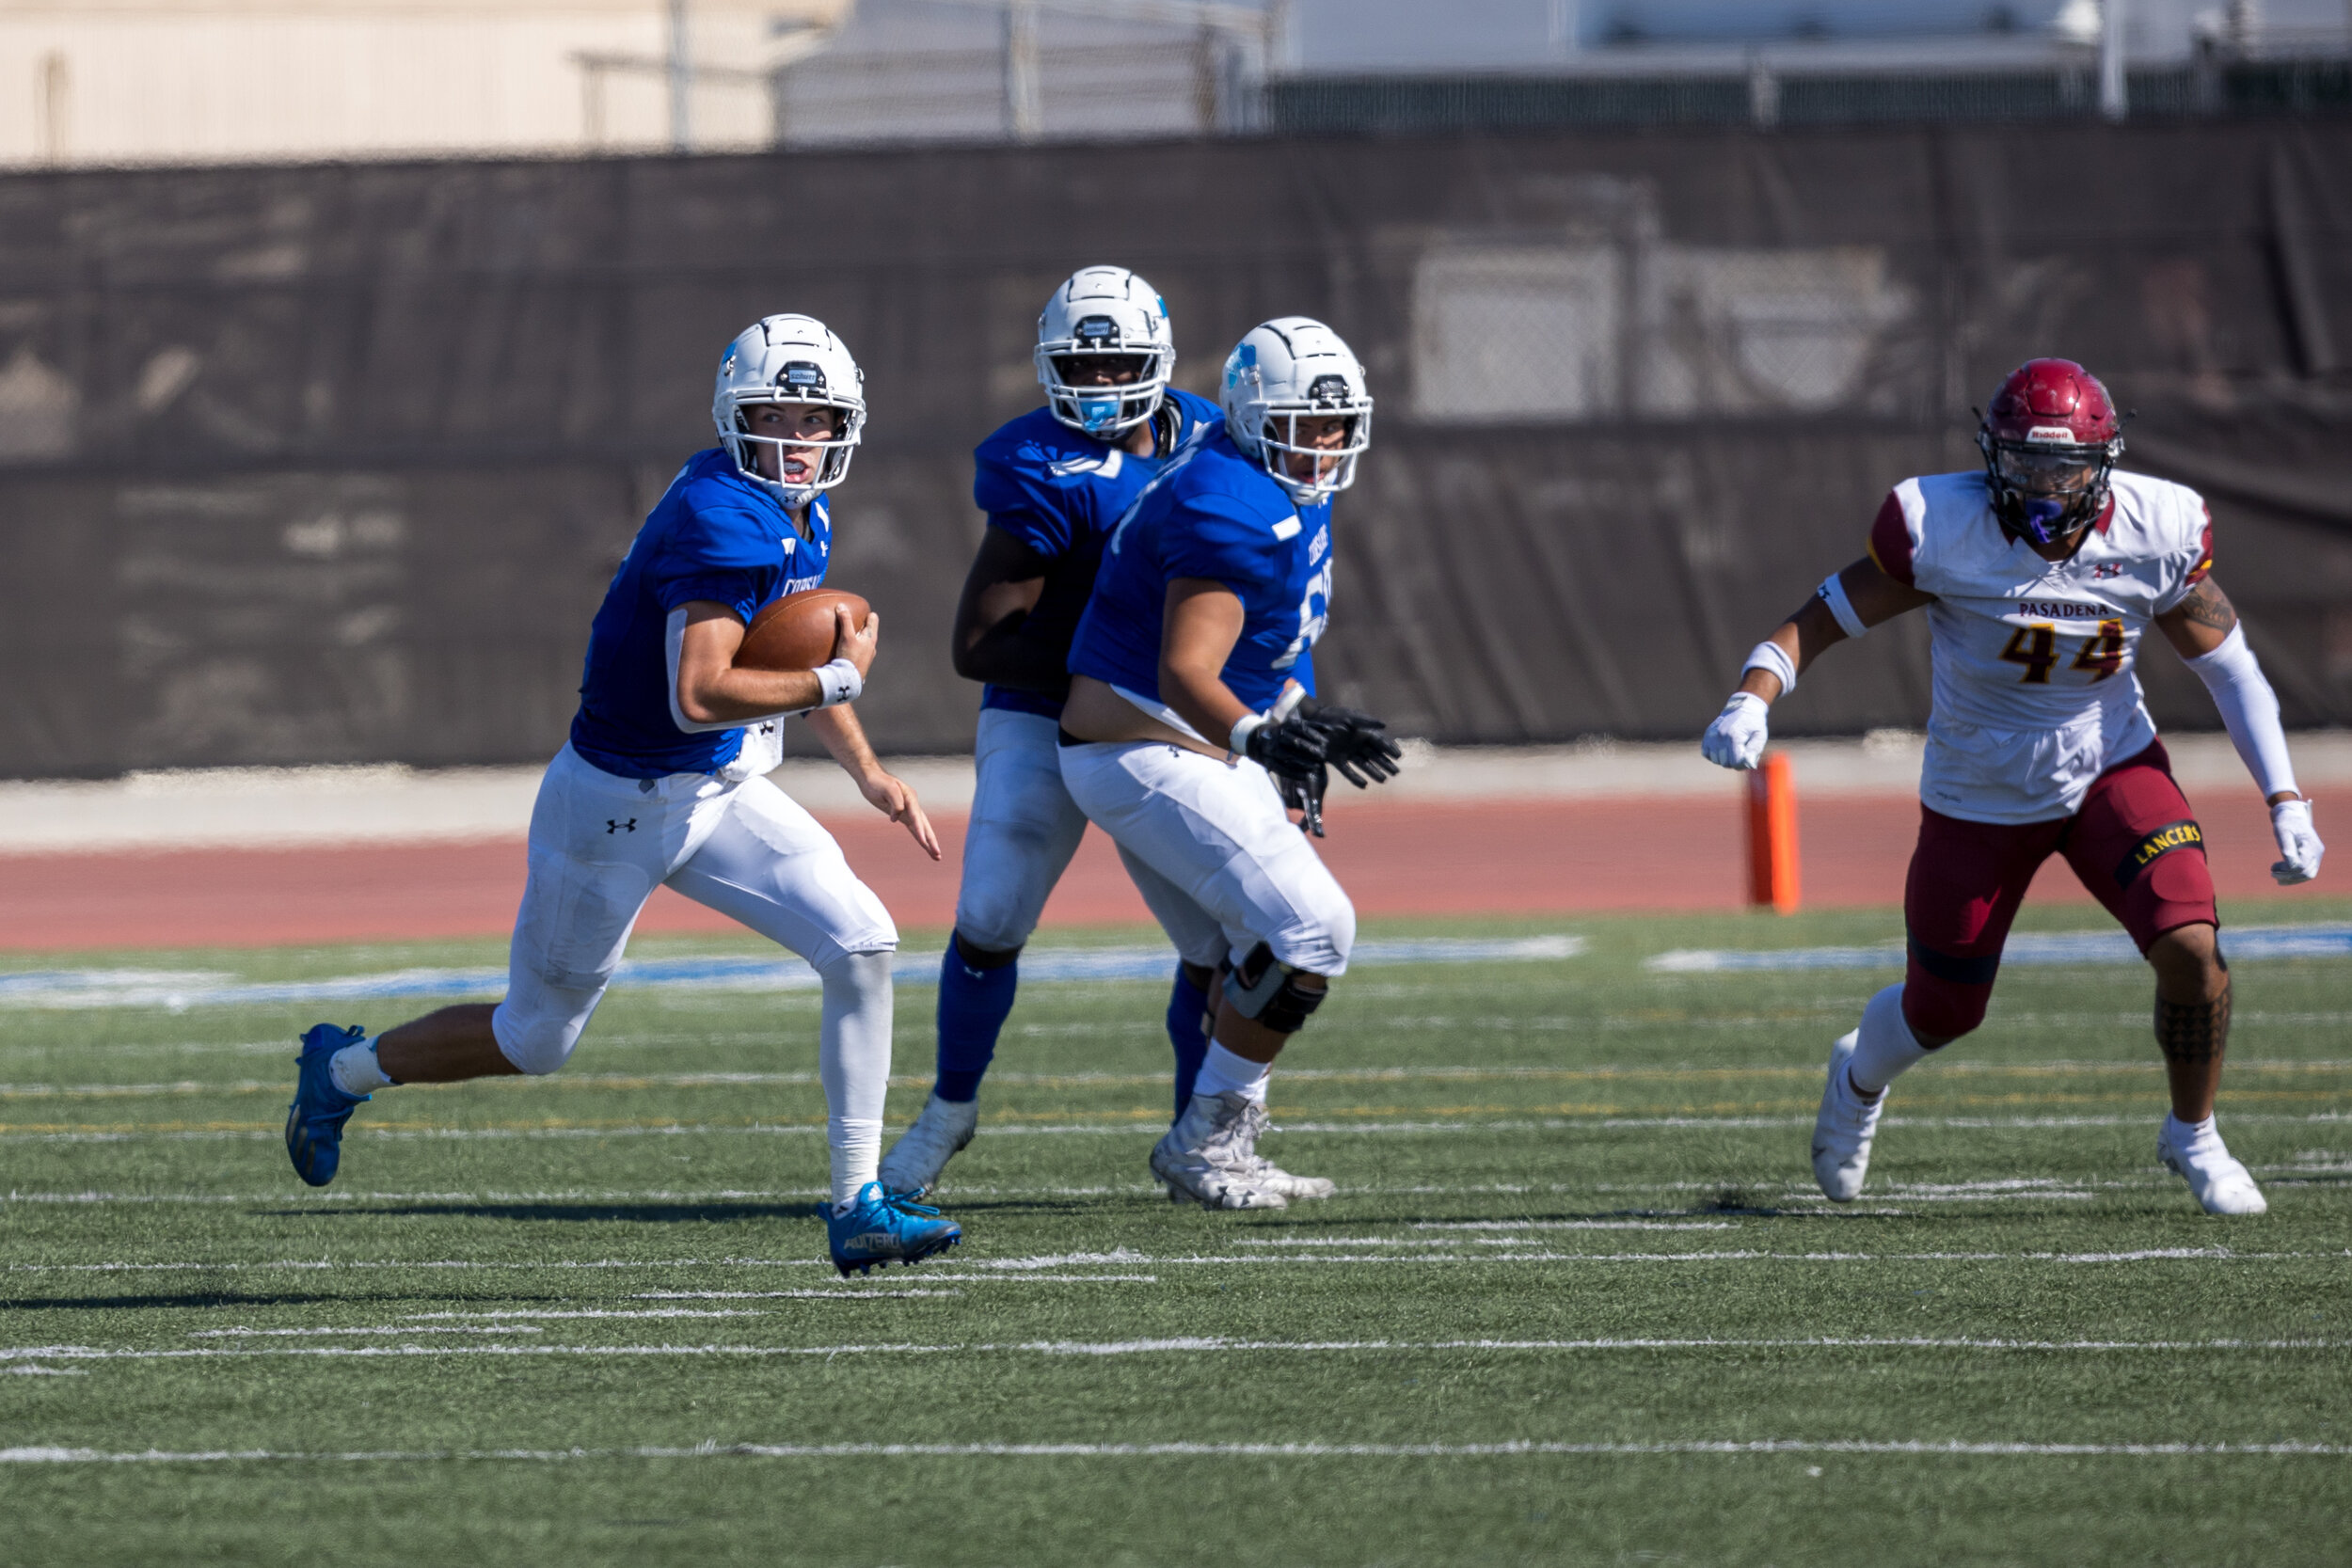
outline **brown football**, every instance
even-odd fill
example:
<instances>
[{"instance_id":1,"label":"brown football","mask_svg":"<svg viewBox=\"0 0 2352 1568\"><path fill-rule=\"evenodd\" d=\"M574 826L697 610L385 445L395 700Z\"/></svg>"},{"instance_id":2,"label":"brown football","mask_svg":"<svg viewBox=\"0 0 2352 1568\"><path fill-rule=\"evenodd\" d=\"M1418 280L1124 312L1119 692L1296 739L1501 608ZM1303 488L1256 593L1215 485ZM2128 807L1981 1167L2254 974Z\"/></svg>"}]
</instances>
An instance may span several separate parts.
<instances>
[{"instance_id":1,"label":"brown football","mask_svg":"<svg viewBox=\"0 0 2352 1568\"><path fill-rule=\"evenodd\" d=\"M862 628L870 611L866 601L857 594L837 589L821 588L788 594L761 609L751 621L734 661L739 667L770 671L807 671L828 662L833 657L835 644L835 606L848 606L854 625Z\"/></svg>"}]
</instances>

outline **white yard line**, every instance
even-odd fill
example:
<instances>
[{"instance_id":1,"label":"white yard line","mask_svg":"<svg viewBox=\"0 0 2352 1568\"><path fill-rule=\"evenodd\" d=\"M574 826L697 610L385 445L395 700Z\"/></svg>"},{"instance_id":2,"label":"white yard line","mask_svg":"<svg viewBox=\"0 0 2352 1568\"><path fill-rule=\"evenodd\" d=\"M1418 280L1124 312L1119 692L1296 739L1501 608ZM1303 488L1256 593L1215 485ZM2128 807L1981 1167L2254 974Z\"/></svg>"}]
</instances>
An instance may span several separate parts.
<instances>
[{"instance_id":1,"label":"white yard line","mask_svg":"<svg viewBox=\"0 0 2352 1568\"><path fill-rule=\"evenodd\" d=\"M2055 1340L1965 1337L1779 1337L1600 1338L1564 1339L1375 1339L1300 1341L1194 1337L1104 1341L1071 1340L942 1344L886 1342L799 1347L730 1343L634 1345L465 1344L167 1349L129 1349L64 1345L0 1349L0 1362L288 1358L373 1359L427 1356L564 1356L656 1358L1024 1354L1096 1357L1136 1354L1282 1354L1505 1353L1518 1354L1579 1354L1780 1350L1979 1352L2049 1354L2178 1354L2306 1352L2336 1353L2352 1348L2348 1339L2280 1339Z\"/></svg>"},{"instance_id":2,"label":"white yard line","mask_svg":"<svg viewBox=\"0 0 2352 1568\"><path fill-rule=\"evenodd\" d=\"M509 1328L491 1326L455 1326L423 1327L393 1325L389 1326L267 1328L245 1326L192 1331L186 1337L198 1338L228 1338L394 1335L493 1335L502 1333L543 1333L544 1329L524 1325Z\"/></svg>"},{"instance_id":3,"label":"white yard line","mask_svg":"<svg viewBox=\"0 0 2352 1568\"><path fill-rule=\"evenodd\" d=\"M246 1449L112 1451L57 1447L0 1448L0 1464L119 1464L518 1462L564 1464L613 1460L892 1458L1188 1458L1274 1459L1738 1456L1787 1454L1836 1454L1941 1457L2352 1457L2352 1446L2320 1443L2074 1443L2025 1441L1814 1439L1697 1440L1638 1443L1524 1441L1491 1443L1140 1443L717 1444L615 1449L333 1451Z\"/></svg>"},{"instance_id":4,"label":"white yard line","mask_svg":"<svg viewBox=\"0 0 2352 1568\"><path fill-rule=\"evenodd\" d=\"M1280 1132L1376 1136L1607 1130L1687 1130L1708 1132L1810 1128L1810 1116L1597 1115L1482 1119L1326 1121L1282 1119ZM350 1135L390 1141L568 1140L650 1136L823 1135L822 1123L721 1125L675 1123L469 1128L352 1128ZM1940 1130L2064 1130L2156 1126L2157 1116L2137 1114L2110 1116L1984 1117L1888 1115L1882 1125ZM114 1143L142 1141L278 1141L282 1134L274 1128L122 1130L0 1132L0 1143ZM1110 1122L982 1125L979 1136L1107 1136L1141 1138L1158 1130L1148 1116ZM2352 1110L2297 1114L2233 1112L2231 1125L2316 1125L2352 1122Z\"/></svg>"},{"instance_id":5,"label":"white yard line","mask_svg":"<svg viewBox=\"0 0 2352 1568\"><path fill-rule=\"evenodd\" d=\"M632 1292L630 1300L730 1300L814 1299L849 1300L878 1297L892 1298L933 1298L960 1297L964 1293L957 1290L905 1289L901 1290L854 1290L845 1289L784 1290L764 1291L655 1291Z\"/></svg>"},{"instance_id":6,"label":"white yard line","mask_svg":"<svg viewBox=\"0 0 2352 1568\"><path fill-rule=\"evenodd\" d=\"M1279 1082L1380 1083L1422 1082L1731 1082L1750 1080L1819 1080L1820 1069L1813 1065L1690 1068L1604 1065L1585 1068L1435 1066L1282 1069ZM0 1099L181 1098L209 1094L232 1096L289 1094L290 1078L100 1084L0 1083ZM749 1086L812 1086L819 1082L816 1072L704 1071L661 1073L616 1071L553 1074L530 1086L529 1092L555 1089L732 1088ZM2163 1071L2162 1063L2057 1062L2007 1064L1976 1062L1939 1065L1935 1076L2059 1078L2122 1075L2153 1079ZM1046 1087L1124 1087L1166 1085L1167 1073L1054 1073L993 1072L992 1084ZM2328 1059L2232 1066L2235 1077L2332 1073L2352 1070L2352 1060ZM893 1088L929 1089L930 1074L893 1076ZM1511 1021L1413 1020L1455 1028L1474 1022L1495 1028ZM1585 1027L1593 1021L1560 1019L1546 1025L1565 1029Z\"/></svg>"},{"instance_id":7,"label":"white yard line","mask_svg":"<svg viewBox=\"0 0 2352 1568\"><path fill-rule=\"evenodd\" d=\"M2075 1265L2160 1261L2244 1263L2352 1259L2352 1251L2242 1252L2217 1246L2086 1252L2009 1251L1931 1252L1791 1251L1743 1249L1664 1252L1458 1254L1437 1256L1292 1256L1273 1249L1262 1254L1160 1256L1128 1253L1124 1260L1154 1268L1173 1265L1532 1262L1567 1264L1765 1262L1826 1263L1917 1262L2036 1262ZM211 1273L296 1271L481 1271L502 1272L811 1268L831 1267L825 1259L612 1259L521 1261L471 1259L313 1261L10 1263L0 1268L8 1274ZM924 1282L1149 1282L1150 1275L1056 1273L1069 1262L1041 1259L959 1259L964 1273L923 1273ZM888 1293L847 1285L821 1292L850 1297ZM1062 1260L1120 1256L1070 1253ZM1254 1239L1235 1238L1232 1244L1263 1244Z\"/></svg>"}]
</instances>

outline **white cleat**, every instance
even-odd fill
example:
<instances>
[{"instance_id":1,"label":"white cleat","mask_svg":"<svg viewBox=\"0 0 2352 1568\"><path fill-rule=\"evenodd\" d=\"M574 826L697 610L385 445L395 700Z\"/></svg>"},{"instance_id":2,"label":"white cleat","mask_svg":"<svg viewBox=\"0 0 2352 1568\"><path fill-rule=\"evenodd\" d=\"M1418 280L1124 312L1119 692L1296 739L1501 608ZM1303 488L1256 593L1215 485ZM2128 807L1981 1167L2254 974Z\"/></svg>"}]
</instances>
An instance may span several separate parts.
<instances>
[{"instance_id":1,"label":"white cleat","mask_svg":"<svg viewBox=\"0 0 2352 1568\"><path fill-rule=\"evenodd\" d=\"M1834 1202L1851 1202L1860 1195L1868 1165L1874 1135L1885 1100L1884 1092L1866 1103L1852 1088L1849 1069L1858 1042L1858 1030L1839 1037L1833 1046L1824 1090L1811 1144L1812 1164L1820 1189Z\"/></svg>"},{"instance_id":2,"label":"white cleat","mask_svg":"<svg viewBox=\"0 0 2352 1568\"><path fill-rule=\"evenodd\" d=\"M1263 1182L1250 1164L1250 1111L1263 1112L1239 1092L1216 1096L1195 1094L1184 1113L1154 1147L1149 1162L1154 1177L1168 1186L1171 1200L1192 1199L1206 1208L1223 1210L1281 1209L1288 1205L1286 1196Z\"/></svg>"},{"instance_id":3,"label":"white cleat","mask_svg":"<svg viewBox=\"0 0 2352 1568\"><path fill-rule=\"evenodd\" d=\"M913 1125L897 1140L880 1163L877 1177L890 1196L919 1196L935 1186L947 1163L973 1140L978 1117L977 1100L964 1102L945 1101L934 1092Z\"/></svg>"},{"instance_id":4,"label":"white cleat","mask_svg":"<svg viewBox=\"0 0 2352 1568\"><path fill-rule=\"evenodd\" d=\"M1239 1141L1243 1152L1242 1164L1259 1186L1274 1191L1289 1201L1327 1199L1334 1195L1336 1184L1328 1179L1299 1176L1285 1170L1256 1150L1257 1139L1273 1129L1268 1114L1263 1106L1251 1104Z\"/></svg>"},{"instance_id":5,"label":"white cleat","mask_svg":"<svg viewBox=\"0 0 2352 1568\"><path fill-rule=\"evenodd\" d=\"M2246 1167L2230 1153L2210 1119L2197 1130L2169 1115L2159 1133L2157 1152L2161 1164L2185 1179L2193 1196L2207 1213L2221 1215L2258 1215L2266 1212L2266 1200Z\"/></svg>"}]
</instances>

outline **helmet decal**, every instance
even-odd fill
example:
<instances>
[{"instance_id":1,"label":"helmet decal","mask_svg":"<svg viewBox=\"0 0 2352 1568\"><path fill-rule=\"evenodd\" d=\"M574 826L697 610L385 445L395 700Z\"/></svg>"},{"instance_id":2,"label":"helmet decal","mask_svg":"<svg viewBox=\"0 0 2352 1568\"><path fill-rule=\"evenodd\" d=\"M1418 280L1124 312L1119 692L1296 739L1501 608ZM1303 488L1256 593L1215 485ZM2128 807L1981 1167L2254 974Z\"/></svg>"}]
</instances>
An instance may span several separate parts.
<instances>
[{"instance_id":1,"label":"helmet decal","mask_svg":"<svg viewBox=\"0 0 2352 1568\"><path fill-rule=\"evenodd\" d=\"M1300 507L1318 503L1353 483L1359 456L1368 448L1374 402L1366 387L1362 367L1347 345L1325 325L1301 316L1264 323L1245 336L1228 357L1222 396L1226 434L1239 451L1255 461ZM1302 421L1313 421L1314 434L1302 432Z\"/></svg>"}]
</instances>

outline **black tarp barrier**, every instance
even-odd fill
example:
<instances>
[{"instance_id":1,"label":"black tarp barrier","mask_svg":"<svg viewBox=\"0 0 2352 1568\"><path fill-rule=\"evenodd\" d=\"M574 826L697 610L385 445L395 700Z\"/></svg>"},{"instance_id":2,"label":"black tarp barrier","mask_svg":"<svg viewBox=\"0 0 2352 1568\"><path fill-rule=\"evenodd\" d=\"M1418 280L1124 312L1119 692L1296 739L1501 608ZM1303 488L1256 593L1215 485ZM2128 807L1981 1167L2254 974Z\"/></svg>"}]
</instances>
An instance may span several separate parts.
<instances>
[{"instance_id":1,"label":"black tarp barrier","mask_svg":"<svg viewBox=\"0 0 2352 1568\"><path fill-rule=\"evenodd\" d=\"M868 371L869 436L837 501L837 579L884 613L884 660L861 713L886 751L950 751L968 743L976 692L948 671L946 623L980 522L969 504L969 447L1037 398L1028 355L1038 304L1074 265L1108 260L1143 271L1170 301L1185 386L1209 390L1224 347L1259 318L1297 311L1331 321L1363 354L1380 404L1374 451L1342 508L1337 606L1320 660L1328 685L1410 732L1454 743L1696 736L1755 639L1858 546L1885 486L1908 473L1973 464L1970 411L2011 363L2039 352L2084 358L2137 410L2127 464L2200 485L2215 506L2220 566L2296 725L2352 721L2352 121L1259 141L625 160L54 173L0 180L0 776L101 775L135 768L394 760L426 766L535 760L564 734L589 616L621 549L681 458L708 442L709 377L726 339L762 312L803 309L835 325ZM1839 653L1784 706L1784 734L1918 725L1927 695L1924 641L1909 625ZM2211 707L2167 652L2146 666L2160 722L2210 728Z\"/></svg>"}]
</instances>

